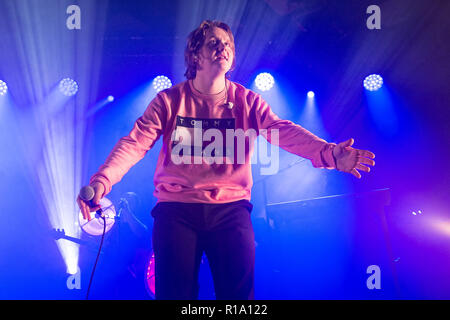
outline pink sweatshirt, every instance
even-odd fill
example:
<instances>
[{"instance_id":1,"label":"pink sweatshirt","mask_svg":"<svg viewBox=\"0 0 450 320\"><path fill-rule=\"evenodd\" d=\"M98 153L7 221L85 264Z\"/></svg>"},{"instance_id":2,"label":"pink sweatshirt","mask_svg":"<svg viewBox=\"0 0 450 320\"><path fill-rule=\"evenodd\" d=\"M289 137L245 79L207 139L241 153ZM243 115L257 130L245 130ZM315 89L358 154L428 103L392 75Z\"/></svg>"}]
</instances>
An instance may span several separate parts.
<instances>
[{"instance_id":1,"label":"pink sweatshirt","mask_svg":"<svg viewBox=\"0 0 450 320\"><path fill-rule=\"evenodd\" d=\"M154 176L154 195L159 201L170 201L194 203L225 203L245 199L250 200L252 184L251 165L250 161L253 151L255 138L245 138L245 162L236 162L236 153L233 161L209 164L205 161L176 164L171 156L177 143L181 143L178 136L186 132L192 133L195 123L199 132L204 132L208 129L215 128L222 132L226 143L225 134L227 129L242 129L246 132L252 129L261 134L261 129L267 129L268 135L262 135L271 141L270 129L278 129L280 148L310 160L315 168L337 168L332 153L335 144L324 141L300 126L289 121L280 119L259 94L247 89L241 85L227 80L227 89L217 95L205 95L193 88L191 81L186 81L161 92L152 100L142 116L136 122L129 135L120 139L96 174L92 176L90 183L99 182L105 186L104 196L110 192L113 185L120 181L132 166L144 157L162 134L163 142ZM203 148L214 140L200 142ZM228 108L227 102L233 102L233 108ZM183 143L189 143L184 135ZM239 146L235 142L234 150ZM184 151L181 155L190 155ZM203 129L198 129L200 122ZM175 129L177 135L172 135Z\"/></svg>"}]
</instances>

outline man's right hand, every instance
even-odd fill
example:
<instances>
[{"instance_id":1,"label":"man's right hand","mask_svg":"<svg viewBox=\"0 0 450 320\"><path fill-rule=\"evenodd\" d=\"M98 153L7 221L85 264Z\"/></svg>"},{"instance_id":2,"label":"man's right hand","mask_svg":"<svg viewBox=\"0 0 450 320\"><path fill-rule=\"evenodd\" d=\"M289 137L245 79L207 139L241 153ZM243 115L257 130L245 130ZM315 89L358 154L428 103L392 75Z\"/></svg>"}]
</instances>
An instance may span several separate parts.
<instances>
[{"instance_id":1,"label":"man's right hand","mask_svg":"<svg viewBox=\"0 0 450 320\"><path fill-rule=\"evenodd\" d=\"M105 189L102 183L96 182L90 185L94 190L94 196L92 200L90 201L86 201L80 198L79 194L77 198L77 203L83 215L84 219L89 220L90 222L91 218L90 212L93 212L99 210L100 208L99 202L101 198L104 193ZM90 205L93 204L93 206Z\"/></svg>"}]
</instances>

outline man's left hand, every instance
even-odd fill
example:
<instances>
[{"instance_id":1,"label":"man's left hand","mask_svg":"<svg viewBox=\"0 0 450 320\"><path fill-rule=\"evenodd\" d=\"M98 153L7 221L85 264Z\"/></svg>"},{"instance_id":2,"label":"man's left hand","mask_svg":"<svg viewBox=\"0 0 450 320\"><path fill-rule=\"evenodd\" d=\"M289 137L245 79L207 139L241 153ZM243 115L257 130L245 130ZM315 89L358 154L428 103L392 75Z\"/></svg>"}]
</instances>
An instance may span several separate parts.
<instances>
[{"instance_id":1,"label":"man's left hand","mask_svg":"<svg viewBox=\"0 0 450 320\"><path fill-rule=\"evenodd\" d=\"M337 144L333 151L333 155L336 161L337 170L347 172L353 174L356 178L361 178L361 175L358 170L366 172L370 172L369 166L373 166L376 164L372 159L376 157L373 153L367 150L362 150L351 147L354 143L354 139L350 138L349 140Z\"/></svg>"}]
</instances>

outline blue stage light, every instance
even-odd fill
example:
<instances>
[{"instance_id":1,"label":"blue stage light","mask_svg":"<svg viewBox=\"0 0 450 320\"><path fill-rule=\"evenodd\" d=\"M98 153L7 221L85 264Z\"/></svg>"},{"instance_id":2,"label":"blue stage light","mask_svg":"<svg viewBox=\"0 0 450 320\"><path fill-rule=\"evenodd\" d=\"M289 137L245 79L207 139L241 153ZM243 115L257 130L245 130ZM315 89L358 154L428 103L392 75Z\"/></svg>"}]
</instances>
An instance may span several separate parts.
<instances>
[{"instance_id":1,"label":"blue stage light","mask_svg":"<svg viewBox=\"0 0 450 320\"><path fill-rule=\"evenodd\" d=\"M4 81L0 80L0 96L6 95L8 89L6 83Z\"/></svg>"},{"instance_id":2,"label":"blue stage light","mask_svg":"<svg viewBox=\"0 0 450 320\"><path fill-rule=\"evenodd\" d=\"M157 93L172 86L172 84L171 80L167 77L163 75L159 75L161 76L157 76L153 81L153 86Z\"/></svg>"},{"instance_id":3,"label":"blue stage light","mask_svg":"<svg viewBox=\"0 0 450 320\"><path fill-rule=\"evenodd\" d=\"M375 91L381 88L383 84L383 78L379 75L375 74L371 74L365 78L363 83L366 90L373 91Z\"/></svg>"},{"instance_id":4,"label":"blue stage light","mask_svg":"<svg viewBox=\"0 0 450 320\"><path fill-rule=\"evenodd\" d=\"M308 91L307 96L309 98L314 98L315 94L313 91Z\"/></svg>"},{"instance_id":5,"label":"blue stage light","mask_svg":"<svg viewBox=\"0 0 450 320\"><path fill-rule=\"evenodd\" d=\"M60 92L66 96L72 96L76 94L78 90L78 85L75 80L68 78L64 78L66 79L61 80L59 84L59 88Z\"/></svg>"},{"instance_id":6,"label":"blue stage light","mask_svg":"<svg viewBox=\"0 0 450 320\"><path fill-rule=\"evenodd\" d=\"M113 102L114 101L114 97L111 95L110 94L107 98L108 103L109 102Z\"/></svg>"},{"instance_id":7,"label":"blue stage light","mask_svg":"<svg viewBox=\"0 0 450 320\"><path fill-rule=\"evenodd\" d=\"M255 82L257 88L262 91L266 91L270 90L273 86L274 84L274 80L273 76L269 73L268 73L264 72L266 73L261 73L256 77Z\"/></svg>"}]
</instances>

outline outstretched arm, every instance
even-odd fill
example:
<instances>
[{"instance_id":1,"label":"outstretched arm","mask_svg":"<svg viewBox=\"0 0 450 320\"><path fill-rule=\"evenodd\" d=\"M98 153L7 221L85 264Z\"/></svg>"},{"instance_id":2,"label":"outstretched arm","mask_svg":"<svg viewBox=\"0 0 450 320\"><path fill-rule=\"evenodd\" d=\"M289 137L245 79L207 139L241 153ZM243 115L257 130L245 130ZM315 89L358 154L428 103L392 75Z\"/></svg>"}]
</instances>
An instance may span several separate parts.
<instances>
[{"instance_id":1,"label":"outstretched arm","mask_svg":"<svg viewBox=\"0 0 450 320\"><path fill-rule=\"evenodd\" d=\"M149 105L143 115L136 121L134 126L129 135L120 139L111 152L105 162L100 168L97 173L92 176L89 184L93 187L95 194L92 201L83 201L79 195L77 201L85 219L91 219L89 213L99 209L99 203L100 199L110 192L113 184L118 183L133 165L143 158L147 151L151 149L162 133L166 122L166 114L161 96L159 94Z\"/></svg>"},{"instance_id":2,"label":"outstretched arm","mask_svg":"<svg viewBox=\"0 0 450 320\"><path fill-rule=\"evenodd\" d=\"M124 137L119 140L107 158L104 164L100 166L98 172L91 177L90 182L91 185L98 182L104 185L104 193L102 197L109 193L113 185L120 181L127 172L133 166L144 157L146 153L150 150L163 132L166 121L166 113L161 95L158 95L149 105L143 115L136 121L134 126L129 135Z\"/></svg>"},{"instance_id":3,"label":"outstretched arm","mask_svg":"<svg viewBox=\"0 0 450 320\"><path fill-rule=\"evenodd\" d=\"M301 126L291 121L279 118L271 109L268 103L259 95L257 95L250 113L250 118L254 123L254 129L259 130L263 129L267 130L267 134L260 132L270 143L277 145L281 148L289 152L310 160L312 164L315 168L323 168L332 169L336 168L335 159L332 154L332 151L336 145L335 143L329 143L310 132ZM271 132L274 130L278 131L278 141L273 141Z\"/></svg>"},{"instance_id":4,"label":"outstretched arm","mask_svg":"<svg viewBox=\"0 0 450 320\"><path fill-rule=\"evenodd\" d=\"M354 139L350 138L349 140L337 144L333 151L333 155L336 162L336 166L337 170L353 174L356 178L361 178L361 175L358 170L366 172L370 172L370 166L374 166L375 162L371 159L375 159L375 154L367 150L362 150L351 147L354 143Z\"/></svg>"}]
</instances>

